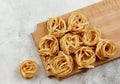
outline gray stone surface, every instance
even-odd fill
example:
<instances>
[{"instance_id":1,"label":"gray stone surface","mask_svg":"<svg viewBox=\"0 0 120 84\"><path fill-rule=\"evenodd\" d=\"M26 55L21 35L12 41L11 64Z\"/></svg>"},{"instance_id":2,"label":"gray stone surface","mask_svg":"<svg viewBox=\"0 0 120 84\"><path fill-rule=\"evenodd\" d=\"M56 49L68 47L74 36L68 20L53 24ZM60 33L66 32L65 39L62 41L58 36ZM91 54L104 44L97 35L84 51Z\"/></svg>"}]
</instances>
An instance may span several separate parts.
<instances>
[{"instance_id":1,"label":"gray stone surface","mask_svg":"<svg viewBox=\"0 0 120 84\"><path fill-rule=\"evenodd\" d=\"M101 0L0 0L0 84L120 84L120 60L116 60L106 64L93 69L88 71L87 72L75 75L61 81L56 80L58 79L52 78L47 78L47 77L43 68L43 66L39 58L35 45L31 36L31 32L35 31L36 27L36 24L43 21L48 19L48 17L53 16L60 15L71 11L97 2ZM19 64L24 60L26 60L27 59L32 59L36 61L39 65L40 68L38 73L36 77L32 79L27 80L22 78L18 71Z\"/></svg>"}]
</instances>

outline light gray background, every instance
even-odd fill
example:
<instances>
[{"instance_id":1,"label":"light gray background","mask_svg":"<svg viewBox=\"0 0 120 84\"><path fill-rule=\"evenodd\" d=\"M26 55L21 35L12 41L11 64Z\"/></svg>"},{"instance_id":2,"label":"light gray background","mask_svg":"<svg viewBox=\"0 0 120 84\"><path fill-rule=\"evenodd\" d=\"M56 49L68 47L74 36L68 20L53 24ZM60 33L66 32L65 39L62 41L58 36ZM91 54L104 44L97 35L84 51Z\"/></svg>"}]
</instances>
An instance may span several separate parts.
<instances>
[{"instance_id":1,"label":"light gray background","mask_svg":"<svg viewBox=\"0 0 120 84\"><path fill-rule=\"evenodd\" d=\"M36 27L36 24L43 21L48 19L49 18L47 17L60 15L86 6L101 1L99 0L0 0L0 84L120 84L120 60L116 60L101 66L95 68L84 73L78 74L70 77L61 81L56 80L58 79L52 78L47 78L41 62L37 53L37 51L35 45L31 36L31 32L35 31ZM27 59L34 59L38 63L40 68L38 73L36 77L32 79L28 80L22 78L18 71L19 64L24 60L26 60Z\"/></svg>"}]
</instances>

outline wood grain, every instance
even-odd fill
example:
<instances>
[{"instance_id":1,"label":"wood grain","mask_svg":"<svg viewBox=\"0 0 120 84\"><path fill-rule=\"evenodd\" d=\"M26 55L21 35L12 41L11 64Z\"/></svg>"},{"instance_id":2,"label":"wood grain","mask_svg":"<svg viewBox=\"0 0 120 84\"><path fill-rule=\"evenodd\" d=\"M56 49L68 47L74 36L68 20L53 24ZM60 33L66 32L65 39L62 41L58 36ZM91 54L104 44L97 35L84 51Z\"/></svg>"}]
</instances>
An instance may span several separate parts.
<instances>
[{"instance_id":1,"label":"wood grain","mask_svg":"<svg viewBox=\"0 0 120 84\"><path fill-rule=\"evenodd\" d=\"M95 66L97 66L113 60L119 58L120 58L120 7L119 3L120 5L120 0L105 0L101 2L100 2L84 8L76 10L77 11L78 11L84 14L88 19L91 25L95 25L102 33L102 37L105 38L113 40L116 43L117 47L117 51L116 55L112 58L105 61L99 61L95 63ZM48 34L48 32L46 26L46 21L38 24L37 23L37 27L36 31L32 33L33 38L37 48L40 39L47 34ZM83 69L84 70L78 70L75 66L75 68L70 75L67 76L67 77L80 72L85 71L87 70ZM67 23L68 18L73 11L71 12L66 14L62 15L62 17ZM46 68L45 68L46 72L46 73L48 77L53 76L53 73L51 71L47 71ZM45 67L46 67L46 64L42 57L40 57L43 63L44 67ZM56 78L61 79L63 78L60 78L56 76Z\"/></svg>"}]
</instances>

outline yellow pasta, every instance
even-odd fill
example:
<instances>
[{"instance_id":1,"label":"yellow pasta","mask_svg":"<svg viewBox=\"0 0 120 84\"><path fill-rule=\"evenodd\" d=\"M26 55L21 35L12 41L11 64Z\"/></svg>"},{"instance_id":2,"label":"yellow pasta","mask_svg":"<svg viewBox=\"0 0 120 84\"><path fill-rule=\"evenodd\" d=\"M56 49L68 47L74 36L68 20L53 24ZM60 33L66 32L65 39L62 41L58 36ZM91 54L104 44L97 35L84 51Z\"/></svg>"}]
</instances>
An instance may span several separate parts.
<instances>
[{"instance_id":1,"label":"yellow pasta","mask_svg":"<svg viewBox=\"0 0 120 84\"><path fill-rule=\"evenodd\" d=\"M60 40L60 46L61 50L62 50L68 54L73 53L79 48L82 43L80 40L80 39L78 35L73 35L75 34L67 33L69 34L65 34Z\"/></svg>"},{"instance_id":2,"label":"yellow pasta","mask_svg":"<svg viewBox=\"0 0 120 84\"><path fill-rule=\"evenodd\" d=\"M71 14L67 21L62 19L62 17L56 17L50 18L47 22L47 29L49 33L41 39L38 45L39 53L40 54L45 67L46 73L47 71L48 76L54 76L58 78L63 78L67 76L69 76L75 73L80 72L86 68L94 68L96 64L97 65L104 63L105 62L101 62L101 60L105 60L108 61L106 60L113 57L116 51L116 45L112 41L105 39L101 39L101 33L96 27L92 26L90 26L88 21L86 17L82 14L79 12L75 12ZM24 77L24 74L23 75ZM26 78L26 75L25 76Z\"/></svg>"},{"instance_id":3,"label":"yellow pasta","mask_svg":"<svg viewBox=\"0 0 120 84\"><path fill-rule=\"evenodd\" d=\"M38 66L36 62L32 60L25 60L20 66L20 71L23 77L27 79L34 77L37 73L38 69Z\"/></svg>"},{"instance_id":4,"label":"yellow pasta","mask_svg":"<svg viewBox=\"0 0 120 84\"><path fill-rule=\"evenodd\" d=\"M39 48L39 52L41 56L47 56L45 55L53 56L55 53L56 55L59 50L59 45L58 41L55 36L51 35L47 35L41 39L38 46Z\"/></svg>"},{"instance_id":5,"label":"yellow pasta","mask_svg":"<svg viewBox=\"0 0 120 84\"><path fill-rule=\"evenodd\" d=\"M79 12L74 12L76 13L72 13L68 20L68 26L70 30L71 28L71 31L75 33L79 33L84 31L88 28L89 24L86 17L82 14Z\"/></svg>"},{"instance_id":6,"label":"yellow pasta","mask_svg":"<svg viewBox=\"0 0 120 84\"><path fill-rule=\"evenodd\" d=\"M49 32L49 34L51 34L57 37L61 37L62 36L67 32L69 31L68 27L66 27L66 24L64 20L60 17L56 17L54 18L50 18L47 23L47 28Z\"/></svg>"},{"instance_id":7,"label":"yellow pasta","mask_svg":"<svg viewBox=\"0 0 120 84\"><path fill-rule=\"evenodd\" d=\"M85 45L88 46L95 46L98 42L101 37L101 34L99 30L94 27L89 27L87 31L83 34L82 40Z\"/></svg>"},{"instance_id":8,"label":"yellow pasta","mask_svg":"<svg viewBox=\"0 0 120 84\"><path fill-rule=\"evenodd\" d=\"M97 52L95 52L97 56L100 60L105 60L109 58L113 57L116 51L116 47L115 43L112 42L112 41L105 39L104 39L100 40L101 41L97 44L96 51Z\"/></svg>"},{"instance_id":9,"label":"yellow pasta","mask_svg":"<svg viewBox=\"0 0 120 84\"><path fill-rule=\"evenodd\" d=\"M67 56L64 52L60 51L58 55L59 56L54 57L53 60L52 62L51 60L50 67L51 71L53 72L55 76L60 77L64 77L71 73L73 69L74 64L73 61L72 57L68 55Z\"/></svg>"},{"instance_id":10,"label":"yellow pasta","mask_svg":"<svg viewBox=\"0 0 120 84\"><path fill-rule=\"evenodd\" d=\"M82 47L75 52L75 59L78 66L78 69L87 68L94 68L94 63L96 60L95 54L93 50L91 49L93 48L82 46L84 47Z\"/></svg>"},{"instance_id":11,"label":"yellow pasta","mask_svg":"<svg viewBox=\"0 0 120 84\"><path fill-rule=\"evenodd\" d=\"M50 62L52 59L52 57L50 56L44 56L43 59L45 62L45 69L48 71L50 71Z\"/></svg>"}]
</instances>

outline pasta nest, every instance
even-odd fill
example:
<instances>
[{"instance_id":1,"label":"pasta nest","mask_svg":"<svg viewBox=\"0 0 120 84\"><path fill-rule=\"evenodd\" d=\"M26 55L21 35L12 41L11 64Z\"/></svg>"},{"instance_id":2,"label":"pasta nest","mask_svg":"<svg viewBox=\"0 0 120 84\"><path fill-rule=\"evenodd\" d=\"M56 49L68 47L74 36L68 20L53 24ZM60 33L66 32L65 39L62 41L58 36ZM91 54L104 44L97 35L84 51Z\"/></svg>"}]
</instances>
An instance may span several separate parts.
<instances>
[{"instance_id":1,"label":"pasta nest","mask_svg":"<svg viewBox=\"0 0 120 84\"><path fill-rule=\"evenodd\" d=\"M47 35L41 39L38 46L40 55L43 56L47 56L47 55L51 56L57 54L57 53L59 50L59 45L58 41L56 37L52 35Z\"/></svg>"},{"instance_id":2,"label":"pasta nest","mask_svg":"<svg viewBox=\"0 0 120 84\"><path fill-rule=\"evenodd\" d=\"M60 46L61 50L62 50L68 54L73 53L79 48L82 43L79 36L77 35L71 34L73 33L67 33L69 34L65 34L60 40Z\"/></svg>"},{"instance_id":3,"label":"pasta nest","mask_svg":"<svg viewBox=\"0 0 120 84\"><path fill-rule=\"evenodd\" d=\"M62 36L67 32L69 31L68 27L66 27L66 24L64 20L60 17L56 17L54 18L50 18L47 23L47 28L49 32L49 34L51 34L57 37L61 37Z\"/></svg>"},{"instance_id":4,"label":"pasta nest","mask_svg":"<svg viewBox=\"0 0 120 84\"><path fill-rule=\"evenodd\" d=\"M82 47L75 52L75 59L78 66L78 69L87 68L94 68L94 64L93 64L96 60L95 54L93 50L91 49L93 48L87 47L83 47L85 46Z\"/></svg>"},{"instance_id":5,"label":"pasta nest","mask_svg":"<svg viewBox=\"0 0 120 84\"><path fill-rule=\"evenodd\" d=\"M28 60L24 61L23 63L21 63L20 67L20 71L23 77L27 79L31 78L35 76L38 70L38 66L36 62L32 60Z\"/></svg>"},{"instance_id":6,"label":"pasta nest","mask_svg":"<svg viewBox=\"0 0 120 84\"><path fill-rule=\"evenodd\" d=\"M86 17L82 14L78 12L76 12L72 14L71 15L68 20L68 24L69 30L70 28L72 32L77 33L83 32L86 31L87 27L88 29L89 24Z\"/></svg>"},{"instance_id":7,"label":"pasta nest","mask_svg":"<svg viewBox=\"0 0 120 84\"><path fill-rule=\"evenodd\" d=\"M61 51L60 51L58 55L59 56L54 57L53 60L54 61L51 61L50 65L51 71L55 74L53 75L57 75L59 77L64 77L71 73L73 69L74 64L73 61L72 57L68 55Z\"/></svg>"},{"instance_id":8,"label":"pasta nest","mask_svg":"<svg viewBox=\"0 0 120 84\"><path fill-rule=\"evenodd\" d=\"M111 41L106 39L102 39L102 41L101 39L97 45L95 53L96 53L97 57L101 60L105 60L112 57L112 55L113 57L116 51L116 47L115 43L114 43Z\"/></svg>"},{"instance_id":9,"label":"pasta nest","mask_svg":"<svg viewBox=\"0 0 120 84\"><path fill-rule=\"evenodd\" d=\"M85 31L82 37L82 40L85 45L90 46L95 46L99 41L101 37L101 34L99 30L94 27L89 27L87 31Z\"/></svg>"}]
</instances>

